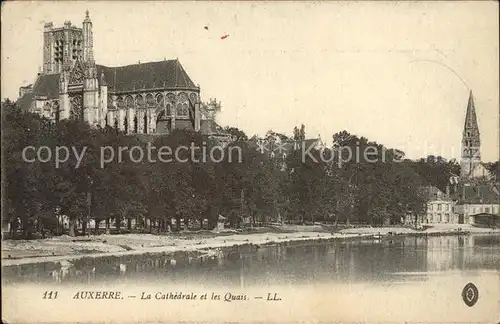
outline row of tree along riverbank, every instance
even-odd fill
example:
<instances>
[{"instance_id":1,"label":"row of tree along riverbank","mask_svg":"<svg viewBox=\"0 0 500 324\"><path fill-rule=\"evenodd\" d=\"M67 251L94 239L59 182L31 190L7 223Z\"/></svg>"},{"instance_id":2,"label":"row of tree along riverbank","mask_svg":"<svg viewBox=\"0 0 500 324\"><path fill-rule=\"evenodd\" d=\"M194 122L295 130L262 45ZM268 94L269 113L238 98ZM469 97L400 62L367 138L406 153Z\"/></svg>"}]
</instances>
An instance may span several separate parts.
<instances>
[{"instance_id":1,"label":"row of tree along riverbank","mask_svg":"<svg viewBox=\"0 0 500 324\"><path fill-rule=\"evenodd\" d=\"M240 163L237 156L231 161L227 158L219 162L204 159L205 151L196 151L196 160L184 155L185 160L168 163L151 162L144 159L139 162L124 154L122 161L111 161L102 167L99 155L104 147L141 147L146 153L148 145L156 147L202 146L213 147L219 143L196 132L176 131L167 136L156 136L146 141L136 136L125 134L111 127L93 128L79 120L50 121L37 115L19 111L13 102L3 101L2 106L2 145L4 160L3 179L3 227L10 225L11 236L31 237L38 232L60 232L63 227L62 219L68 219L68 235L88 234L87 225L91 219L95 227L103 224L109 232L113 222L117 232L133 226L140 231L160 232L169 228L174 231L195 226L207 229L215 228L221 214L225 216L228 227L239 228L246 222L255 226L274 221L303 224L307 222L343 223L360 222L371 225L398 224L404 215L418 219L424 213L426 197L422 187L431 184L444 189L451 173L458 173L458 164L434 157L418 161L404 160L404 153L343 131L335 134L325 150L312 149L305 159L302 150L288 150L286 154L262 154L256 137L249 138L239 129L229 126L226 131L233 134L234 141L224 148L226 154L242 154ZM85 149L85 158L81 159L71 153L61 165L39 161L26 162L23 156L28 146L36 148L46 147L54 151L58 147L74 148L78 153ZM305 127L295 129L292 138L270 131L265 140L275 143L297 143L305 140ZM376 153L367 158L350 161L344 156L335 154L334 147L349 147L354 152L374 148ZM333 154L331 159L324 161L321 157ZM240 151L230 150L235 145ZM340 158L347 162L338 164Z\"/></svg>"}]
</instances>

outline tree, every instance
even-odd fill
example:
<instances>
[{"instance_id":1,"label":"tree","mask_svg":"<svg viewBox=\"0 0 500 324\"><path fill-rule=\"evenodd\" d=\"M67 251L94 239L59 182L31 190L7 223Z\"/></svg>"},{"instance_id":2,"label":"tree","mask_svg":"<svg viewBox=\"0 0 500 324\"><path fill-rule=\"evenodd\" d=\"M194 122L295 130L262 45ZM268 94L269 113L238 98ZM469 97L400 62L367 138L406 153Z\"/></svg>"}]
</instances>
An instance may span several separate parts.
<instances>
[{"instance_id":1,"label":"tree","mask_svg":"<svg viewBox=\"0 0 500 324\"><path fill-rule=\"evenodd\" d=\"M234 142L248 141L248 138L244 131L243 131L236 127L227 126L223 128L225 132L231 135L233 143Z\"/></svg>"}]
</instances>

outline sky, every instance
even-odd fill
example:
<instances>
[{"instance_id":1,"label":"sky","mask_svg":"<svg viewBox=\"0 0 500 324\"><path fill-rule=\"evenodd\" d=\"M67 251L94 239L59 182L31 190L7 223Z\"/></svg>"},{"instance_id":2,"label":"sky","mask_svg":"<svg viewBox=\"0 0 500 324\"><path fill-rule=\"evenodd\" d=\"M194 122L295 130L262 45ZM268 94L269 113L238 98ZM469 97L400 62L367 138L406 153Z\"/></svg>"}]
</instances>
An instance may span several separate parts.
<instances>
[{"instance_id":1,"label":"sky","mask_svg":"<svg viewBox=\"0 0 500 324\"><path fill-rule=\"evenodd\" d=\"M217 99L223 106L218 118L219 124L239 127L249 135L264 135L269 129L291 135L294 125L305 124L307 137L319 137L330 146L332 134L344 130L390 147L403 150L410 159L439 154L448 159L460 157L460 146L469 91L473 91L481 136L481 151L483 162L499 160L499 39L498 4L489 1L471 2L236 2L61 2L2 2L1 75L1 98L17 99L19 87L33 82L42 63L43 25L51 20L58 27L68 20L80 28L88 8L93 23L95 59L99 65L116 66L177 58L195 83L200 85L202 100Z\"/></svg>"}]
</instances>

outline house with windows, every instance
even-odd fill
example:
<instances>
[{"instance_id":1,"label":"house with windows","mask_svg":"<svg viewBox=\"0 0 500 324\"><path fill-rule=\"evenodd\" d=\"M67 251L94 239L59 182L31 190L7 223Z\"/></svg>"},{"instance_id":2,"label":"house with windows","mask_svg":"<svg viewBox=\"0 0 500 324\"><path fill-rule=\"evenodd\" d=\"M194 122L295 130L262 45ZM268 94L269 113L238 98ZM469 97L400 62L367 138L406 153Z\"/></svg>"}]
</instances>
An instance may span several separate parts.
<instances>
[{"instance_id":1,"label":"house with windows","mask_svg":"<svg viewBox=\"0 0 500 324\"><path fill-rule=\"evenodd\" d=\"M454 207L454 212L459 216L459 223L475 224L476 218L475 216L485 214L500 217L500 195L498 190L493 186L487 183L482 184L470 182L461 184L458 186L456 203Z\"/></svg>"},{"instance_id":2,"label":"house with windows","mask_svg":"<svg viewBox=\"0 0 500 324\"><path fill-rule=\"evenodd\" d=\"M429 186L425 188L427 195L428 200L426 207L426 214L424 219L424 223L431 224L443 223L454 224L458 224L458 215L456 215L453 208L454 206L454 202L451 196L449 187L447 187L446 193L434 186Z\"/></svg>"}]
</instances>

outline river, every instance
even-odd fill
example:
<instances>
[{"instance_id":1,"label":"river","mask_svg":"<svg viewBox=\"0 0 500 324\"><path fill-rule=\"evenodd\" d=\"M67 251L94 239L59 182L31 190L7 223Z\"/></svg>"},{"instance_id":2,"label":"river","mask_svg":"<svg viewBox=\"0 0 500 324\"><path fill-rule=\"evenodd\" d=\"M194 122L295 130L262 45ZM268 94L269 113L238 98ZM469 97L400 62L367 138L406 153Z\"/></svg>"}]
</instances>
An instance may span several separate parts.
<instances>
[{"instance_id":1,"label":"river","mask_svg":"<svg viewBox=\"0 0 500 324\"><path fill-rule=\"evenodd\" d=\"M250 299L261 291L279 292L282 300L280 307L292 314L298 313L291 318L297 319L310 312L297 306L320 298L323 302L315 301L318 311L314 313L318 320L333 319L338 320L359 319L356 315L365 316L368 311L371 317L383 320L449 320L454 318L487 321L500 319L500 295L500 235L466 235L461 236L405 237L386 238L379 240L345 240L292 242L261 246L250 245L221 249L207 256L196 252L178 252L174 254L152 254L80 259L71 263L41 263L2 267L4 287L55 287L71 289L75 287L136 287L137 299L143 290L186 289L201 291L231 291L235 295L243 295ZM468 307L463 303L461 293L464 286L471 281L478 287L480 298L476 306ZM336 306L345 305L329 315L323 300L331 300ZM385 317L388 309L376 307L377 302L390 306L396 317ZM412 313L412 309L421 309L426 304L425 313ZM261 292L265 300L268 294ZM264 320L275 320L264 316Z\"/></svg>"}]
</instances>

